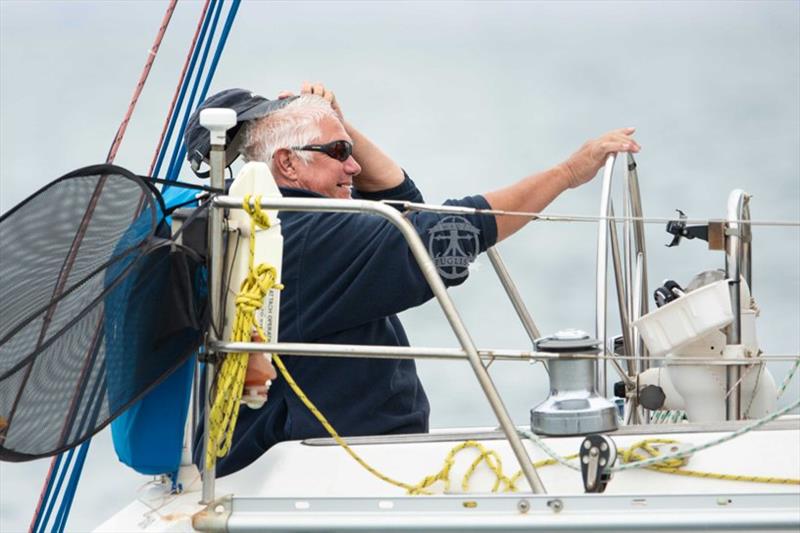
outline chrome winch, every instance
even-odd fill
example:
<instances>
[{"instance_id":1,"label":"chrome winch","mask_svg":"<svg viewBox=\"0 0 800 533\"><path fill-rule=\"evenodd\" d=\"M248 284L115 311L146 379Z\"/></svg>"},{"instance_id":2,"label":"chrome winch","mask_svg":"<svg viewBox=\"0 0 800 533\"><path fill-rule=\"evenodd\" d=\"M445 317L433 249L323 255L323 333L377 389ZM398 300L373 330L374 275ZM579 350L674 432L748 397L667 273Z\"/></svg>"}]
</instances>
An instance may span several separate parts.
<instances>
[{"instance_id":1,"label":"chrome winch","mask_svg":"<svg viewBox=\"0 0 800 533\"><path fill-rule=\"evenodd\" d=\"M563 357L546 361L550 379L550 395L546 400L531 410L531 430L537 433L549 435L583 435L617 430L617 410L614 404L599 394L595 387L597 358L590 356L599 354L600 342L581 330L562 330L551 336L540 338L535 343L536 351L556 353ZM569 354L582 357L568 358Z\"/></svg>"}]
</instances>

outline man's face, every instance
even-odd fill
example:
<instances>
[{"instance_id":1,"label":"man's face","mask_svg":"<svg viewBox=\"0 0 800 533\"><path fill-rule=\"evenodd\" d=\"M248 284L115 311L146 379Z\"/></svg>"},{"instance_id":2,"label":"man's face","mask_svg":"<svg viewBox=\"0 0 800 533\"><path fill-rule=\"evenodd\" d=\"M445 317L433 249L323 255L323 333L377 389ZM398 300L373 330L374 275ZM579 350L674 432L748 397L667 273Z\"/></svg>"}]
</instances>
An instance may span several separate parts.
<instances>
[{"instance_id":1,"label":"man's face","mask_svg":"<svg viewBox=\"0 0 800 533\"><path fill-rule=\"evenodd\" d=\"M353 182L353 177L360 173L361 167L351 155L344 163L321 152L306 152L312 156L307 166L301 163L297 164L297 184L301 188L315 192L331 198L350 199ZM339 120L324 116L320 123L320 137L311 143L316 144L324 144L334 141L341 140L352 141Z\"/></svg>"}]
</instances>

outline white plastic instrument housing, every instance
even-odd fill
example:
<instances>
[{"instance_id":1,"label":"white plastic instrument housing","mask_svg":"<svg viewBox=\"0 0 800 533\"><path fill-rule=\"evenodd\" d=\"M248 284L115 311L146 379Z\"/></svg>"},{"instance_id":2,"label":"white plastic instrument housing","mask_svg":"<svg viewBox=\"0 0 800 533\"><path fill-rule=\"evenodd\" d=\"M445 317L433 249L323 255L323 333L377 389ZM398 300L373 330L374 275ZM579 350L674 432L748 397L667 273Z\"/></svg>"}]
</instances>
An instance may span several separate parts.
<instances>
[{"instance_id":1,"label":"white plastic instrument housing","mask_svg":"<svg viewBox=\"0 0 800 533\"><path fill-rule=\"evenodd\" d=\"M688 293L640 318L633 323L638 329L648 349L653 356L659 356L676 350L701 338L712 331L722 328L731 322L733 317L727 280L721 280L702 287Z\"/></svg>"}]
</instances>

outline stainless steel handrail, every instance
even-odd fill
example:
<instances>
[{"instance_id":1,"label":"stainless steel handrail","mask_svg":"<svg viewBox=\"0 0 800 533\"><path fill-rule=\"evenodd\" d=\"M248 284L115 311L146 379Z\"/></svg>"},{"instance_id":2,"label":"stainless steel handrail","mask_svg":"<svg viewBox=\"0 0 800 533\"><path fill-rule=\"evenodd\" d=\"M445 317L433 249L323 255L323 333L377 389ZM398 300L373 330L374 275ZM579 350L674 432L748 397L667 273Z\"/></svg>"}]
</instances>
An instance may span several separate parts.
<instances>
[{"instance_id":1,"label":"stainless steel handrail","mask_svg":"<svg viewBox=\"0 0 800 533\"><path fill-rule=\"evenodd\" d=\"M276 353L295 356L366 358L417 359L462 360L468 359L468 354L461 348L404 347L307 343L216 342L211 346L216 353ZM497 360L525 362L563 360L596 359L611 358L611 356L600 356L593 354L577 353L579 354L501 349L476 349L480 358L488 361ZM683 364L691 366L706 365L726 366L733 365L753 365L753 359L747 357L722 359L717 356L712 357L686 356L657 356L654 360L668 360L675 364ZM774 362L780 361L793 362L800 358L800 355L781 355L777 356L762 356L761 361ZM633 356L613 356L623 360L633 359Z\"/></svg>"},{"instance_id":2,"label":"stainless steel handrail","mask_svg":"<svg viewBox=\"0 0 800 533\"><path fill-rule=\"evenodd\" d=\"M209 503L214 500L215 486L215 465L209 466L207 461L208 447L208 433L210 426L211 397L216 370L211 345L218 340L223 327L222 316L224 307L222 275L223 265L223 211L212 208L209 213L208 233L207 238L209 254L208 260L209 272L209 294L210 326L207 332L206 347L208 355L205 366L205 382L202 455L202 503ZM217 139L218 144L214 143L213 134L209 160L210 166L210 183L213 188L224 189L225 148L223 139Z\"/></svg>"},{"instance_id":3,"label":"stainless steel handrail","mask_svg":"<svg viewBox=\"0 0 800 533\"><path fill-rule=\"evenodd\" d=\"M534 322L501 257L495 246L487 249L487 254L518 316L532 343L541 337L540 331Z\"/></svg>"},{"instance_id":4,"label":"stainless steel handrail","mask_svg":"<svg viewBox=\"0 0 800 533\"><path fill-rule=\"evenodd\" d=\"M423 274L468 358L471 366L489 402L531 488L534 493L547 493L506 409L488 373L482 363L474 343L446 290L435 266L419 236L411 223L395 208L379 202L360 200L348 200L309 198L264 198L260 203L262 208L286 211L349 212L358 212L380 216L386 219L401 231ZM216 212L221 208L241 208L243 199L220 195L212 200L212 206Z\"/></svg>"},{"instance_id":5,"label":"stainless steel handrail","mask_svg":"<svg viewBox=\"0 0 800 533\"><path fill-rule=\"evenodd\" d=\"M751 265L750 228L748 224L733 221L750 220L749 203L750 195L740 189L735 189L729 195L727 207L727 221L725 262L726 276L729 281L733 317L733 321L726 329L727 345L741 345L741 279L751 280ZM726 389L728 393L726 401L726 419L731 420L737 420L741 418L741 388L739 384L741 376L741 369L737 366L727 367L726 374Z\"/></svg>"}]
</instances>

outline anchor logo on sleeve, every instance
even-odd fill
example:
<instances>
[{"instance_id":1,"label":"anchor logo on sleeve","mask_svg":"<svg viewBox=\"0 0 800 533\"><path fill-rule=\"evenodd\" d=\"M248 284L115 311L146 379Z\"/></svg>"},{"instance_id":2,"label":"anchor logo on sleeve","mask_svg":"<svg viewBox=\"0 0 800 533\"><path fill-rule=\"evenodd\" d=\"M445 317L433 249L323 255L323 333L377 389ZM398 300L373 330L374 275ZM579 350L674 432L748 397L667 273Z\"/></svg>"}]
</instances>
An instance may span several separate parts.
<instances>
[{"instance_id":1,"label":"anchor logo on sleeve","mask_svg":"<svg viewBox=\"0 0 800 533\"><path fill-rule=\"evenodd\" d=\"M479 237L480 231L465 218L458 216L443 217L435 226L428 230L429 235L428 246L429 252L441 277L448 279L458 279L467 276L469 266L475 258L479 250Z\"/></svg>"}]
</instances>

